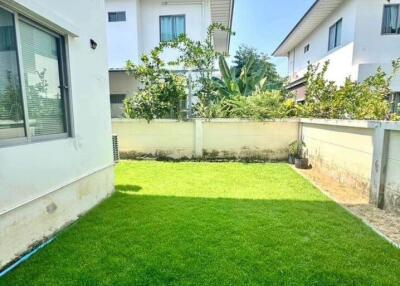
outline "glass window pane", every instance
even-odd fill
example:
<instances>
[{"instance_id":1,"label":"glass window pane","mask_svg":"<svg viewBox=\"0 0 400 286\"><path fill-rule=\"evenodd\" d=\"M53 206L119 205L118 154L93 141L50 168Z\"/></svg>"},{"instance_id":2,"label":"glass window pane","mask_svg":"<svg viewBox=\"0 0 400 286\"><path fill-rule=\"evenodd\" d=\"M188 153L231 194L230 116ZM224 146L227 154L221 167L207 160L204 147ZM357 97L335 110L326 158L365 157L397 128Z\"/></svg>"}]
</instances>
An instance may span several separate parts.
<instances>
[{"instance_id":1,"label":"glass window pane","mask_svg":"<svg viewBox=\"0 0 400 286\"><path fill-rule=\"evenodd\" d=\"M172 21L173 23L173 18L170 16L162 16L160 20L161 21L160 24L161 41L170 41L174 39L173 30L173 26Z\"/></svg>"},{"instance_id":2,"label":"glass window pane","mask_svg":"<svg viewBox=\"0 0 400 286\"><path fill-rule=\"evenodd\" d=\"M396 33L398 26L399 10L399 6L397 5L392 5L388 6L385 6L384 10L383 23L382 32L386 34L391 34Z\"/></svg>"},{"instance_id":3,"label":"glass window pane","mask_svg":"<svg viewBox=\"0 0 400 286\"><path fill-rule=\"evenodd\" d=\"M108 21L111 22L117 22L126 21L126 12L122 11L123 12L109 12L108 15Z\"/></svg>"},{"instance_id":4,"label":"glass window pane","mask_svg":"<svg viewBox=\"0 0 400 286\"><path fill-rule=\"evenodd\" d=\"M341 20L336 23L336 34L335 47L337 47L341 45L342 27L342 20Z\"/></svg>"},{"instance_id":5,"label":"glass window pane","mask_svg":"<svg viewBox=\"0 0 400 286\"><path fill-rule=\"evenodd\" d=\"M397 34L400 34L400 5L397 5Z\"/></svg>"},{"instance_id":6,"label":"glass window pane","mask_svg":"<svg viewBox=\"0 0 400 286\"><path fill-rule=\"evenodd\" d=\"M0 8L0 139L12 139L26 136L25 131L23 105L17 56L16 40L15 31L14 18L11 13Z\"/></svg>"},{"instance_id":7,"label":"glass window pane","mask_svg":"<svg viewBox=\"0 0 400 286\"><path fill-rule=\"evenodd\" d=\"M179 37L180 35L185 34L185 17L183 16L176 16L175 19L175 23L174 21L175 27L175 37Z\"/></svg>"},{"instance_id":8,"label":"glass window pane","mask_svg":"<svg viewBox=\"0 0 400 286\"><path fill-rule=\"evenodd\" d=\"M22 21L20 23L21 38L22 56L28 105L29 125L29 131L31 136L38 136L56 134L66 133L66 119L63 94L60 89L61 82L60 79L60 61L59 57L60 51L59 52L61 39Z\"/></svg>"},{"instance_id":9,"label":"glass window pane","mask_svg":"<svg viewBox=\"0 0 400 286\"><path fill-rule=\"evenodd\" d=\"M335 49L336 30L336 29L335 25L331 27L329 31L329 50L333 49L334 47Z\"/></svg>"},{"instance_id":10,"label":"glass window pane","mask_svg":"<svg viewBox=\"0 0 400 286\"><path fill-rule=\"evenodd\" d=\"M115 22L116 20L117 15L116 14L115 12L109 12L108 14L109 18L109 22Z\"/></svg>"}]
</instances>

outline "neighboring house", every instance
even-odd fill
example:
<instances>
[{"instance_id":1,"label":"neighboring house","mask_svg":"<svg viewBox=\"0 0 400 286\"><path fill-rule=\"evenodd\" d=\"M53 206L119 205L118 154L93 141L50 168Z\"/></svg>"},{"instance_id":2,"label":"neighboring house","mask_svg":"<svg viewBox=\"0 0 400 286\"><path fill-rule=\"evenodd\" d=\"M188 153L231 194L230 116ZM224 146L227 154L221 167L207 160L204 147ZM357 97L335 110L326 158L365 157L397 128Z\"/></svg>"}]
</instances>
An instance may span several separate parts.
<instances>
[{"instance_id":1,"label":"neighboring house","mask_svg":"<svg viewBox=\"0 0 400 286\"><path fill-rule=\"evenodd\" d=\"M327 75L328 79L336 82L340 85L344 83L345 79L350 76L352 80L361 81L375 73L378 67L382 66L387 72L391 72L391 61L400 57L400 0L318 0L314 4L275 51L274 56L289 58L289 89L295 91L298 101L305 101L305 83L304 78L308 64L322 63L329 60L330 64ZM391 86L396 96L400 90L400 77L396 76Z\"/></svg>"},{"instance_id":2,"label":"neighboring house","mask_svg":"<svg viewBox=\"0 0 400 286\"><path fill-rule=\"evenodd\" d=\"M137 89L137 81L125 73L126 60L131 60L138 65L141 55L148 53L162 41L171 41L181 34L185 34L193 40L203 40L206 36L208 26L212 23L221 23L228 27L232 26L232 19L234 0L200 0L196 1L190 0L106 0L106 5L108 25L108 37L111 105L112 117L121 117L123 112L123 100L128 96L132 96ZM217 32L214 36L214 43L217 50L223 52L229 52L230 37L228 33ZM177 52L169 49L162 57L166 60L172 60L176 58Z\"/></svg>"},{"instance_id":3,"label":"neighboring house","mask_svg":"<svg viewBox=\"0 0 400 286\"><path fill-rule=\"evenodd\" d=\"M90 209L113 192L113 159L108 88L108 79L105 7L104 0L79 1L79 6L75 1L53 0L0 0L0 268L43 241Z\"/></svg>"}]
</instances>

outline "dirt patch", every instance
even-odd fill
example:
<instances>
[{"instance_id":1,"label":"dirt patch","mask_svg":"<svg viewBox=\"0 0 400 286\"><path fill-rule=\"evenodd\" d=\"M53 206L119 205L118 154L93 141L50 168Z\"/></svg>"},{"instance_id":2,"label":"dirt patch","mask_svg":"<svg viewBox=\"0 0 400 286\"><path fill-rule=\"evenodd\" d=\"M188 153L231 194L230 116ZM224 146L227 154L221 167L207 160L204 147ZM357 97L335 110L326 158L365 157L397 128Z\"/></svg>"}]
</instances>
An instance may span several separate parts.
<instances>
[{"instance_id":1,"label":"dirt patch","mask_svg":"<svg viewBox=\"0 0 400 286\"><path fill-rule=\"evenodd\" d=\"M369 203L369 198L365 193L350 187L321 173L314 169L309 170L296 170L301 174L313 182L317 186L323 190L333 199L338 203L344 206L356 216L361 219L394 243L396 245L400 248L400 215L391 211L379 209Z\"/></svg>"}]
</instances>

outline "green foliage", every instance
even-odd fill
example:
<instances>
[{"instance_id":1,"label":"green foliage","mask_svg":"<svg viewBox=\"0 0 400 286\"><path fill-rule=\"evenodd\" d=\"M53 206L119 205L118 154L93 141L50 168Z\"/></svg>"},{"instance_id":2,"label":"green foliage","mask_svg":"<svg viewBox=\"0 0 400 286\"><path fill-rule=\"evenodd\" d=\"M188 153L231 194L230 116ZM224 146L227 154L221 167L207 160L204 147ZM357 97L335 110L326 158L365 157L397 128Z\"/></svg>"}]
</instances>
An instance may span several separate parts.
<instances>
[{"instance_id":1,"label":"green foliage","mask_svg":"<svg viewBox=\"0 0 400 286\"><path fill-rule=\"evenodd\" d=\"M228 97L241 96L251 96L256 91L263 91L267 90L267 82L266 71L262 69L256 72L250 72L254 65L255 61L254 57L249 58L245 65L242 68L238 76L237 71L235 67L229 68L229 67L224 56L221 55L219 58L219 65L221 74L221 78L214 77L213 80L216 87L222 98Z\"/></svg>"},{"instance_id":2,"label":"green foliage","mask_svg":"<svg viewBox=\"0 0 400 286\"><path fill-rule=\"evenodd\" d=\"M281 90L283 86L284 80L279 75L274 64L270 62L270 58L266 54L258 52L255 48L248 47L242 44L236 52L233 63L236 71L236 76L239 77L242 70L251 59L253 59L254 63L251 67L248 72L250 77L251 76L258 73L263 70L264 75L267 79L265 84L267 90Z\"/></svg>"},{"instance_id":3,"label":"green foliage","mask_svg":"<svg viewBox=\"0 0 400 286\"><path fill-rule=\"evenodd\" d=\"M321 69L319 65L309 65L306 76L307 82L306 103L301 107L300 114L303 117L346 119L371 120L384 120L388 119L393 120L398 119L395 115L390 113L390 102L387 100L390 93L390 84L393 76L398 70L400 66L400 60L393 62L393 74L389 75L384 72L382 68L378 68L376 74L369 77L364 82L356 82L347 78L343 86L338 87L334 82L325 80L325 77L329 66L329 62L324 63Z\"/></svg>"},{"instance_id":4,"label":"green foliage","mask_svg":"<svg viewBox=\"0 0 400 286\"><path fill-rule=\"evenodd\" d=\"M305 144L304 142L300 142L296 140L297 141L292 142L289 146L289 155L294 157L297 158L301 158L302 156L302 151L305 146Z\"/></svg>"},{"instance_id":5,"label":"green foliage","mask_svg":"<svg viewBox=\"0 0 400 286\"><path fill-rule=\"evenodd\" d=\"M127 70L129 74L138 78L142 85L138 94L132 98L128 98L125 102L125 113L128 118L145 118L148 122L154 119L173 116L180 119L183 115L180 113L182 102L186 100L187 88L187 83L185 77L174 73L170 71L165 63L161 60L160 56L166 48L170 48L178 50L180 55L176 60L168 63L169 66L182 66L197 73L195 83L191 87L199 102L195 108L197 117L211 118L214 115L213 106L220 99L212 80L213 73L215 70L215 62L220 54L214 50L212 35L217 31L223 31L231 34L230 30L221 24L212 24L208 29L207 38L203 41L193 41L185 35L180 35L176 40L169 42L162 42L153 50L149 56L145 55L142 58L142 64L138 66L130 61L127 64Z\"/></svg>"},{"instance_id":6,"label":"green foliage","mask_svg":"<svg viewBox=\"0 0 400 286\"><path fill-rule=\"evenodd\" d=\"M142 65L136 65L128 60L126 67L128 74L136 77L139 81L141 85L139 92L132 97L127 98L124 103L125 107L125 116L129 118L144 118L149 122L154 119L159 118L181 118L181 104L186 98L186 78L167 69L165 64L160 57L162 50L159 46L151 52L149 56L145 55L141 57Z\"/></svg>"},{"instance_id":7,"label":"green foliage","mask_svg":"<svg viewBox=\"0 0 400 286\"><path fill-rule=\"evenodd\" d=\"M216 107L216 112L217 117L226 118L242 118L260 120L267 119L291 117L295 115L296 109L293 100L286 100L282 92L278 91L259 91L249 97L243 96L235 96L231 98L224 98Z\"/></svg>"},{"instance_id":8,"label":"green foliage","mask_svg":"<svg viewBox=\"0 0 400 286\"><path fill-rule=\"evenodd\" d=\"M20 89L19 79L17 76L13 76L11 72L7 72L7 85L3 91L0 97L0 119L8 120L12 120L17 122L23 120L24 116L23 112L23 108L22 97Z\"/></svg>"},{"instance_id":9,"label":"green foliage","mask_svg":"<svg viewBox=\"0 0 400 286\"><path fill-rule=\"evenodd\" d=\"M347 79L342 87L337 86L334 82L326 80L329 63L325 63L321 69L319 65L309 65L307 75L307 102L303 105L297 105L293 99L288 99L288 94L281 90L283 81L278 75L274 66L266 55L258 52L254 49L243 46L238 50L235 56L234 66L230 68L222 54L215 51L212 36L217 31L232 32L221 24L214 24L209 27L206 39L202 41L193 41L185 35L180 35L175 41L161 43L148 55L143 55L141 65L136 65L131 62L127 62L127 70L129 74L135 76L140 81L141 85L139 92L133 97L125 100L125 115L130 118L144 118L148 121L158 118L183 118L182 105L187 99L188 88L192 89L192 96L197 97L198 102L194 108L196 117L204 118L229 117L264 119L295 117L333 118L338 119L400 120L399 116L390 112L390 104L387 98L390 93L390 85L393 75L387 75L380 67L376 74L361 82L357 82ZM172 65L180 66L195 73L194 81L188 84L185 77L167 69ZM162 61L160 56L166 48L177 49L179 55L176 60L167 64ZM217 59L218 60L222 78L213 77ZM400 68L400 60L393 63L393 74ZM272 91L276 89L281 91Z\"/></svg>"},{"instance_id":10,"label":"green foliage","mask_svg":"<svg viewBox=\"0 0 400 286\"><path fill-rule=\"evenodd\" d=\"M189 38L185 35L181 35L179 38L172 42L162 43L163 47L175 48L180 52L180 56L176 61L171 63L177 65L181 64L186 68L193 71L197 74L195 81L192 87L194 96L198 98L198 103L194 109L197 117L206 118L212 118L214 115L214 104L218 103L221 98L215 87L213 80L213 74L215 71L215 63L221 54L214 49L213 36L214 32L224 32L234 34L227 28L223 24L215 23L209 26L206 39L202 41L195 41Z\"/></svg>"}]
</instances>

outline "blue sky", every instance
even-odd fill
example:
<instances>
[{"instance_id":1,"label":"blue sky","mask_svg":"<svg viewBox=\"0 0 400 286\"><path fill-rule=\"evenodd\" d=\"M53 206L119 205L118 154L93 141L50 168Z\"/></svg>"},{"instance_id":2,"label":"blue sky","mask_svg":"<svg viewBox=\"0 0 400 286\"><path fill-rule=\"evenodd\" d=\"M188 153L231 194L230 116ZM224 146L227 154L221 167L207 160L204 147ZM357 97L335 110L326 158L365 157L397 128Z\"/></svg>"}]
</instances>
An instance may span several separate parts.
<instances>
[{"instance_id":1,"label":"blue sky","mask_svg":"<svg viewBox=\"0 0 400 286\"><path fill-rule=\"evenodd\" d=\"M233 29L236 33L236 36L232 37L231 48L230 52L232 56L242 43L255 48L264 53L271 55L276 48L299 20L310 7L315 0L293 0L287 1L265 0L235 0L235 9L233 23ZM272 58L272 62L276 64L278 72L282 75L287 75L287 60L283 58Z\"/></svg>"}]
</instances>

